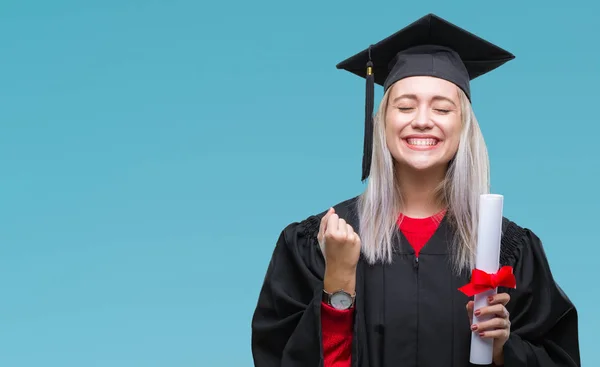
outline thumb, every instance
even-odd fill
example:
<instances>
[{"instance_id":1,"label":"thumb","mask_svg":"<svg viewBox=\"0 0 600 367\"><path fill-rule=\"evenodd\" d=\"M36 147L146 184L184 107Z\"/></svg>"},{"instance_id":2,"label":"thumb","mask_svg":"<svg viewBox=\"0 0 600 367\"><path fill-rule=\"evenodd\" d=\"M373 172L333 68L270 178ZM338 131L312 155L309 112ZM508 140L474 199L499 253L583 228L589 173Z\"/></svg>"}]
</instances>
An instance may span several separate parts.
<instances>
[{"instance_id":1,"label":"thumb","mask_svg":"<svg viewBox=\"0 0 600 367\"><path fill-rule=\"evenodd\" d=\"M325 227L327 226L329 216L330 216L335 213L335 209L332 207L330 207L330 208L327 212L323 218Z\"/></svg>"},{"instance_id":2,"label":"thumb","mask_svg":"<svg viewBox=\"0 0 600 367\"><path fill-rule=\"evenodd\" d=\"M335 212L334 208L332 207L329 208L329 209L323 217L322 216L321 223L319 232L319 236L322 236L325 232L327 228L328 218L329 216Z\"/></svg>"},{"instance_id":3,"label":"thumb","mask_svg":"<svg viewBox=\"0 0 600 367\"><path fill-rule=\"evenodd\" d=\"M326 228L329 223L330 217L335 214L335 209L332 207L331 207L328 212L326 216L327 220L326 221L325 227L326 225ZM337 218L340 219L342 218Z\"/></svg>"},{"instance_id":4,"label":"thumb","mask_svg":"<svg viewBox=\"0 0 600 367\"><path fill-rule=\"evenodd\" d=\"M469 301L466 306L467 311L469 320L472 325L473 319L473 313L474 301Z\"/></svg>"}]
</instances>

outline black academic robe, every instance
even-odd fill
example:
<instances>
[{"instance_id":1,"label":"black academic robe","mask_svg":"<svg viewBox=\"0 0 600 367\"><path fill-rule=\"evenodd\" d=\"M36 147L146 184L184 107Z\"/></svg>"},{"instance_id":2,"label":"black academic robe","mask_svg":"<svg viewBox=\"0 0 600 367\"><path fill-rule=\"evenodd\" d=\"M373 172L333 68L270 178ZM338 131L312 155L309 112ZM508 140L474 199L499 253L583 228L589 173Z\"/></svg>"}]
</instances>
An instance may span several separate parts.
<instances>
[{"instance_id":1,"label":"black academic robe","mask_svg":"<svg viewBox=\"0 0 600 367\"><path fill-rule=\"evenodd\" d=\"M448 243L451 233L451 225L445 217L433 236L422 249L417 263L413 250L402 234L392 264L369 265L361 258L357 267L356 297L352 353L352 367L470 367L469 358L471 332L466 307L469 298L457 289L470 281L470 274L456 276L449 265ZM252 321L252 351L255 367L323 367L323 356L320 315L324 272L324 259L316 238L324 212L287 226L280 235L267 270ZM504 347L505 367L541 367L580 366L577 313L575 307L553 279L540 239L529 231L504 218L500 264L513 266L517 284L516 289L498 289L511 295L511 300L507 306L511 322L511 335ZM357 230L356 197L335 206L336 212Z\"/></svg>"}]
</instances>

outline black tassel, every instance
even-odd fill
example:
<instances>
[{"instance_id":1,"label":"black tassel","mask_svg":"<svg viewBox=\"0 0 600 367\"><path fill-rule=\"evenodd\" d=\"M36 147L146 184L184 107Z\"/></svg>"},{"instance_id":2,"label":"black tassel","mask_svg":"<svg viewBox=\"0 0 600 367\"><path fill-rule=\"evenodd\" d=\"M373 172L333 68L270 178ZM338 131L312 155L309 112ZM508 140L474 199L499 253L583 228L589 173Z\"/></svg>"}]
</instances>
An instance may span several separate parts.
<instances>
[{"instance_id":1,"label":"black tassel","mask_svg":"<svg viewBox=\"0 0 600 367\"><path fill-rule=\"evenodd\" d=\"M366 89L365 112L364 146L363 149L362 176L361 181L365 181L370 174L370 170L372 155L373 143L373 120L374 98L374 83L373 64L370 58L370 48L369 51L369 60L367 64L366 77Z\"/></svg>"}]
</instances>

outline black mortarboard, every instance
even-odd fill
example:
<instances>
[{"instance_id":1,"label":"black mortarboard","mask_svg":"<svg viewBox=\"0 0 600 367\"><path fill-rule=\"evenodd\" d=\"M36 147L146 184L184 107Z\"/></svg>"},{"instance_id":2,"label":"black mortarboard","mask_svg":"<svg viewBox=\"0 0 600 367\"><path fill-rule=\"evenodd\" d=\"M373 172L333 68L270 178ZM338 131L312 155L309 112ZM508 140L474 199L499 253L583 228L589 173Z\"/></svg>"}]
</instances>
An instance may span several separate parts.
<instances>
[{"instance_id":1,"label":"black mortarboard","mask_svg":"<svg viewBox=\"0 0 600 367\"><path fill-rule=\"evenodd\" d=\"M514 55L467 31L433 14L428 14L392 35L338 64L336 68L346 70L366 79L366 103L365 130L362 175L362 181L369 177L372 151L373 125L374 84L382 85L385 91L395 82L408 76L435 76L449 81L460 87L471 100L470 80L495 69L510 60L514 59Z\"/></svg>"}]
</instances>

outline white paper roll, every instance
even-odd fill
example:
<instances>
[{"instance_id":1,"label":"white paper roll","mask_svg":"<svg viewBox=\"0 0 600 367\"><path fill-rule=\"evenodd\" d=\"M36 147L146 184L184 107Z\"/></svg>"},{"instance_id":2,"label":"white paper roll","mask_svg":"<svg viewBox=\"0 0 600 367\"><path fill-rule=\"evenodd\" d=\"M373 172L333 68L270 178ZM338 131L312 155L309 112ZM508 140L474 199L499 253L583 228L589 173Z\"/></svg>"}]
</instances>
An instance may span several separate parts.
<instances>
[{"instance_id":1,"label":"white paper roll","mask_svg":"<svg viewBox=\"0 0 600 367\"><path fill-rule=\"evenodd\" d=\"M476 268L489 273L496 273L499 269L499 261L503 211L503 196L495 194L480 195L479 209L478 232L478 240L476 254ZM473 332L471 340L470 362L477 365L488 365L492 363L493 351L493 339L482 339L477 332ZM487 297L497 293L497 288L478 294L474 296L474 310L484 307L488 305ZM490 319L490 316L477 318L473 315L473 323L478 323Z\"/></svg>"}]
</instances>

